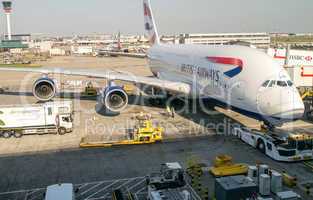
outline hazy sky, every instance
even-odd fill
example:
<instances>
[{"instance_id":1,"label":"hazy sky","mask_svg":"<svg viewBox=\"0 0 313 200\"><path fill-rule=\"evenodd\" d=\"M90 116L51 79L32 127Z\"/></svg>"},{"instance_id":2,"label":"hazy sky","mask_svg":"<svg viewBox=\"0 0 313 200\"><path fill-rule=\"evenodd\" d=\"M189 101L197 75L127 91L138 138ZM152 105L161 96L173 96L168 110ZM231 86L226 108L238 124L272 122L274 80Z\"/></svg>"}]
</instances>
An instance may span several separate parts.
<instances>
[{"instance_id":1,"label":"hazy sky","mask_svg":"<svg viewBox=\"0 0 313 200\"><path fill-rule=\"evenodd\" d=\"M152 0L152 5L160 34L186 33L219 32L313 32L313 0ZM119 30L124 33L143 33L143 21L142 0L13 0L12 29L12 33L43 33L60 34L64 35L82 33L115 33ZM0 32L5 31L5 18L2 11L1 18L1 26Z\"/></svg>"}]
</instances>

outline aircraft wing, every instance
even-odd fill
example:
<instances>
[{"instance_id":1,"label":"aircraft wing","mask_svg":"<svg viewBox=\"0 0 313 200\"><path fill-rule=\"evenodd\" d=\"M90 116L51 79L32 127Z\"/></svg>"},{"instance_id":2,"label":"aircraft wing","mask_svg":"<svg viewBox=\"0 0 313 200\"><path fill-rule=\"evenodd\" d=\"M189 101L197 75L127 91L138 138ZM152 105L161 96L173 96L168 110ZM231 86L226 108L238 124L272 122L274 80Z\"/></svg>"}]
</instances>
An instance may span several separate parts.
<instances>
[{"instance_id":1,"label":"aircraft wing","mask_svg":"<svg viewBox=\"0 0 313 200\"><path fill-rule=\"evenodd\" d=\"M146 85L147 85L163 89L171 92L185 94L189 94L191 89L191 85L181 82L173 82L150 77L141 76L137 76L132 74L115 72L116 71L108 71L100 70L102 71L90 70L84 70L76 69L78 70L59 68L28 68L0 67L0 71L28 72L32 73L51 74L57 74L77 76L82 76L96 78L101 78L109 80L117 80Z\"/></svg>"}]
</instances>

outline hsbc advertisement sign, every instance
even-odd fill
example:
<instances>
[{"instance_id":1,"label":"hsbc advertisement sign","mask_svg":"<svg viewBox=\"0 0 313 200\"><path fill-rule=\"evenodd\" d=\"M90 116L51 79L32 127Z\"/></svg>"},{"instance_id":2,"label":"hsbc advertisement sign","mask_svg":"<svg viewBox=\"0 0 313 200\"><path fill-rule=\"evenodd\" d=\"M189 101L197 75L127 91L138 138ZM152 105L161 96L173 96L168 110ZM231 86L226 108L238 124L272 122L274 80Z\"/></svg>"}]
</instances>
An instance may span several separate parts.
<instances>
[{"instance_id":1,"label":"hsbc advertisement sign","mask_svg":"<svg viewBox=\"0 0 313 200\"><path fill-rule=\"evenodd\" d=\"M289 58L289 60L292 60L304 62L311 62L312 60L312 56L308 55L310 56L298 55L290 55Z\"/></svg>"},{"instance_id":2,"label":"hsbc advertisement sign","mask_svg":"<svg viewBox=\"0 0 313 200\"><path fill-rule=\"evenodd\" d=\"M289 55L289 59L288 66L300 66L298 67L307 66L313 66L313 51L297 50L290 50ZM269 48L267 52L268 54L269 55L275 59L279 64L283 65L285 64L286 54L286 49L277 49Z\"/></svg>"},{"instance_id":3,"label":"hsbc advertisement sign","mask_svg":"<svg viewBox=\"0 0 313 200\"><path fill-rule=\"evenodd\" d=\"M288 64L285 68L290 76L291 79L297 87L312 87L313 83L313 51L295 50L290 50L289 55L289 60ZM270 48L267 52L276 62L283 66L285 65L286 55L286 49L276 49Z\"/></svg>"}]
</instances>

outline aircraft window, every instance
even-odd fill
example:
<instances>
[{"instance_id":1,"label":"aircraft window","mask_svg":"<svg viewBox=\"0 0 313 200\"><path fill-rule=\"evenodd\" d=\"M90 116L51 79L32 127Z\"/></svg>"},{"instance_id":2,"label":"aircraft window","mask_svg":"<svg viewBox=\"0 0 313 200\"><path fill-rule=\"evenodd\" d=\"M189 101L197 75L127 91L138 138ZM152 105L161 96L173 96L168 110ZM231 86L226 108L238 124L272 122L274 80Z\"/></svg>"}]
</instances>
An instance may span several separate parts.
<instances>
[{"instance_id":1,"label":"aircraft window","mask_svg":"<svg viewBox=\"0 0 313 200\"><path fill-rule=\"evenodd\" d=\"M70 122L71 121L70 117L62 117L62 121L66 122Z\"/></svg>"},{"instance_id":2,"label":"aircraft window","mask_svg":"<svg viewBox=\"0 0 313 200\"><path fill-rule=\"evenodd\" d=\"M286 149L296 149L297 145L297 141L296 141L292 139L288 139L288 142L280 145L282 147Z\"/></svg>"},{"instance_id":3,"label":"aircraft window","mask_svg":"<svg viewBox=\"0 0 313 200\"><path fill-rule=\"evenodd\" d=\"M269 80L265 81L262 85L262 87L267 87L267 86L270 81L271 80Z\"/></svg>"},{"instance_id":4,"label":"aircraft window","mask_svg":"<svg viewBox=\"0 0 313 200\"><path fill-rule=\"evenodd\" d=\"M287 150L279 149L278 151L281 156L295 156L296 155L296 151L294 150Z\"/></svg>"},{"instance_id":5,"label":"aircraft window","mask_svg":"<svg viewBox=\"0 0 313 200\"><path fill-rule=\"evenodd\" d=\"M281 87L287 87L287 83L284 81L277 81L277 85Z\"/></svg>"},{"instance_id":6,"label":"aircraft window","mask_svg":"<svg viewBox=\"0 0 313 200\"><path fill-rule=\"evenodd\" d=\"M292 81L288 80L287 82L288 86L293 86L293 85Z\"/></svg>"},{"instance_id":7,"label":"aircraft window","mask_svg":"<svg viewBox=\"0 0 313 200\"><path fill-rule=\"evenodd\" d=\"M299 151L306 150L312 150L313 144L313 142L312 144L313 140L305 140L301 141L298 141L298 149Z\"/></svg>"},{"instance_id":8,"label":"aircraft window","mask_svg":"<svg viewBox=\"0 0 313 200\"><path fill-rule=\"evenodd\" d=\"M269 85L268 87L274 87L276 85L276 81L272 80Z\"/></svg>"}]
</instances>

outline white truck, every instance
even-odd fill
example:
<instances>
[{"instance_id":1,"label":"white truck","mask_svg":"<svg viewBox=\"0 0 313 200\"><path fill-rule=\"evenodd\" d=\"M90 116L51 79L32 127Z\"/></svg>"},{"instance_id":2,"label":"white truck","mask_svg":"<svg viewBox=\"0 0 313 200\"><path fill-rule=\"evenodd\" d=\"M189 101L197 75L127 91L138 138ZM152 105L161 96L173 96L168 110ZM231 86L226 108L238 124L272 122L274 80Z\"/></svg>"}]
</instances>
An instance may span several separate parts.
<instances>
[{"instance_id":1,"label":"white truck","mask_svg":"<svg viewBox=\"0 0 313 200\"><path fill-rule=\"evenodd\" d=\"M277 161L290 162L309 160L313 159L313 136L305 133L294 133L286 131L280 130L275 130L275 132L267 131L260 131L251 129L244 127L237 127L233 128L233 134L234 134L244 142L248 144L257 149L266 155Z\"/></svg>"},{"instance_id":2,"label":"white truck","mask_svg":"<svg viewBox=\"0 0 313 200\"><path fill-rule=\"evenodd\" d=\"M48 102L41 104L16 105L0 106L0 137L9 138L12 136L19 138L24 135L35 134L40 134L57 133L63 135L69 132L72 132L73 126L73 110L71 101L60 101L58 102Z\"/></svg>"}]
</instances>

